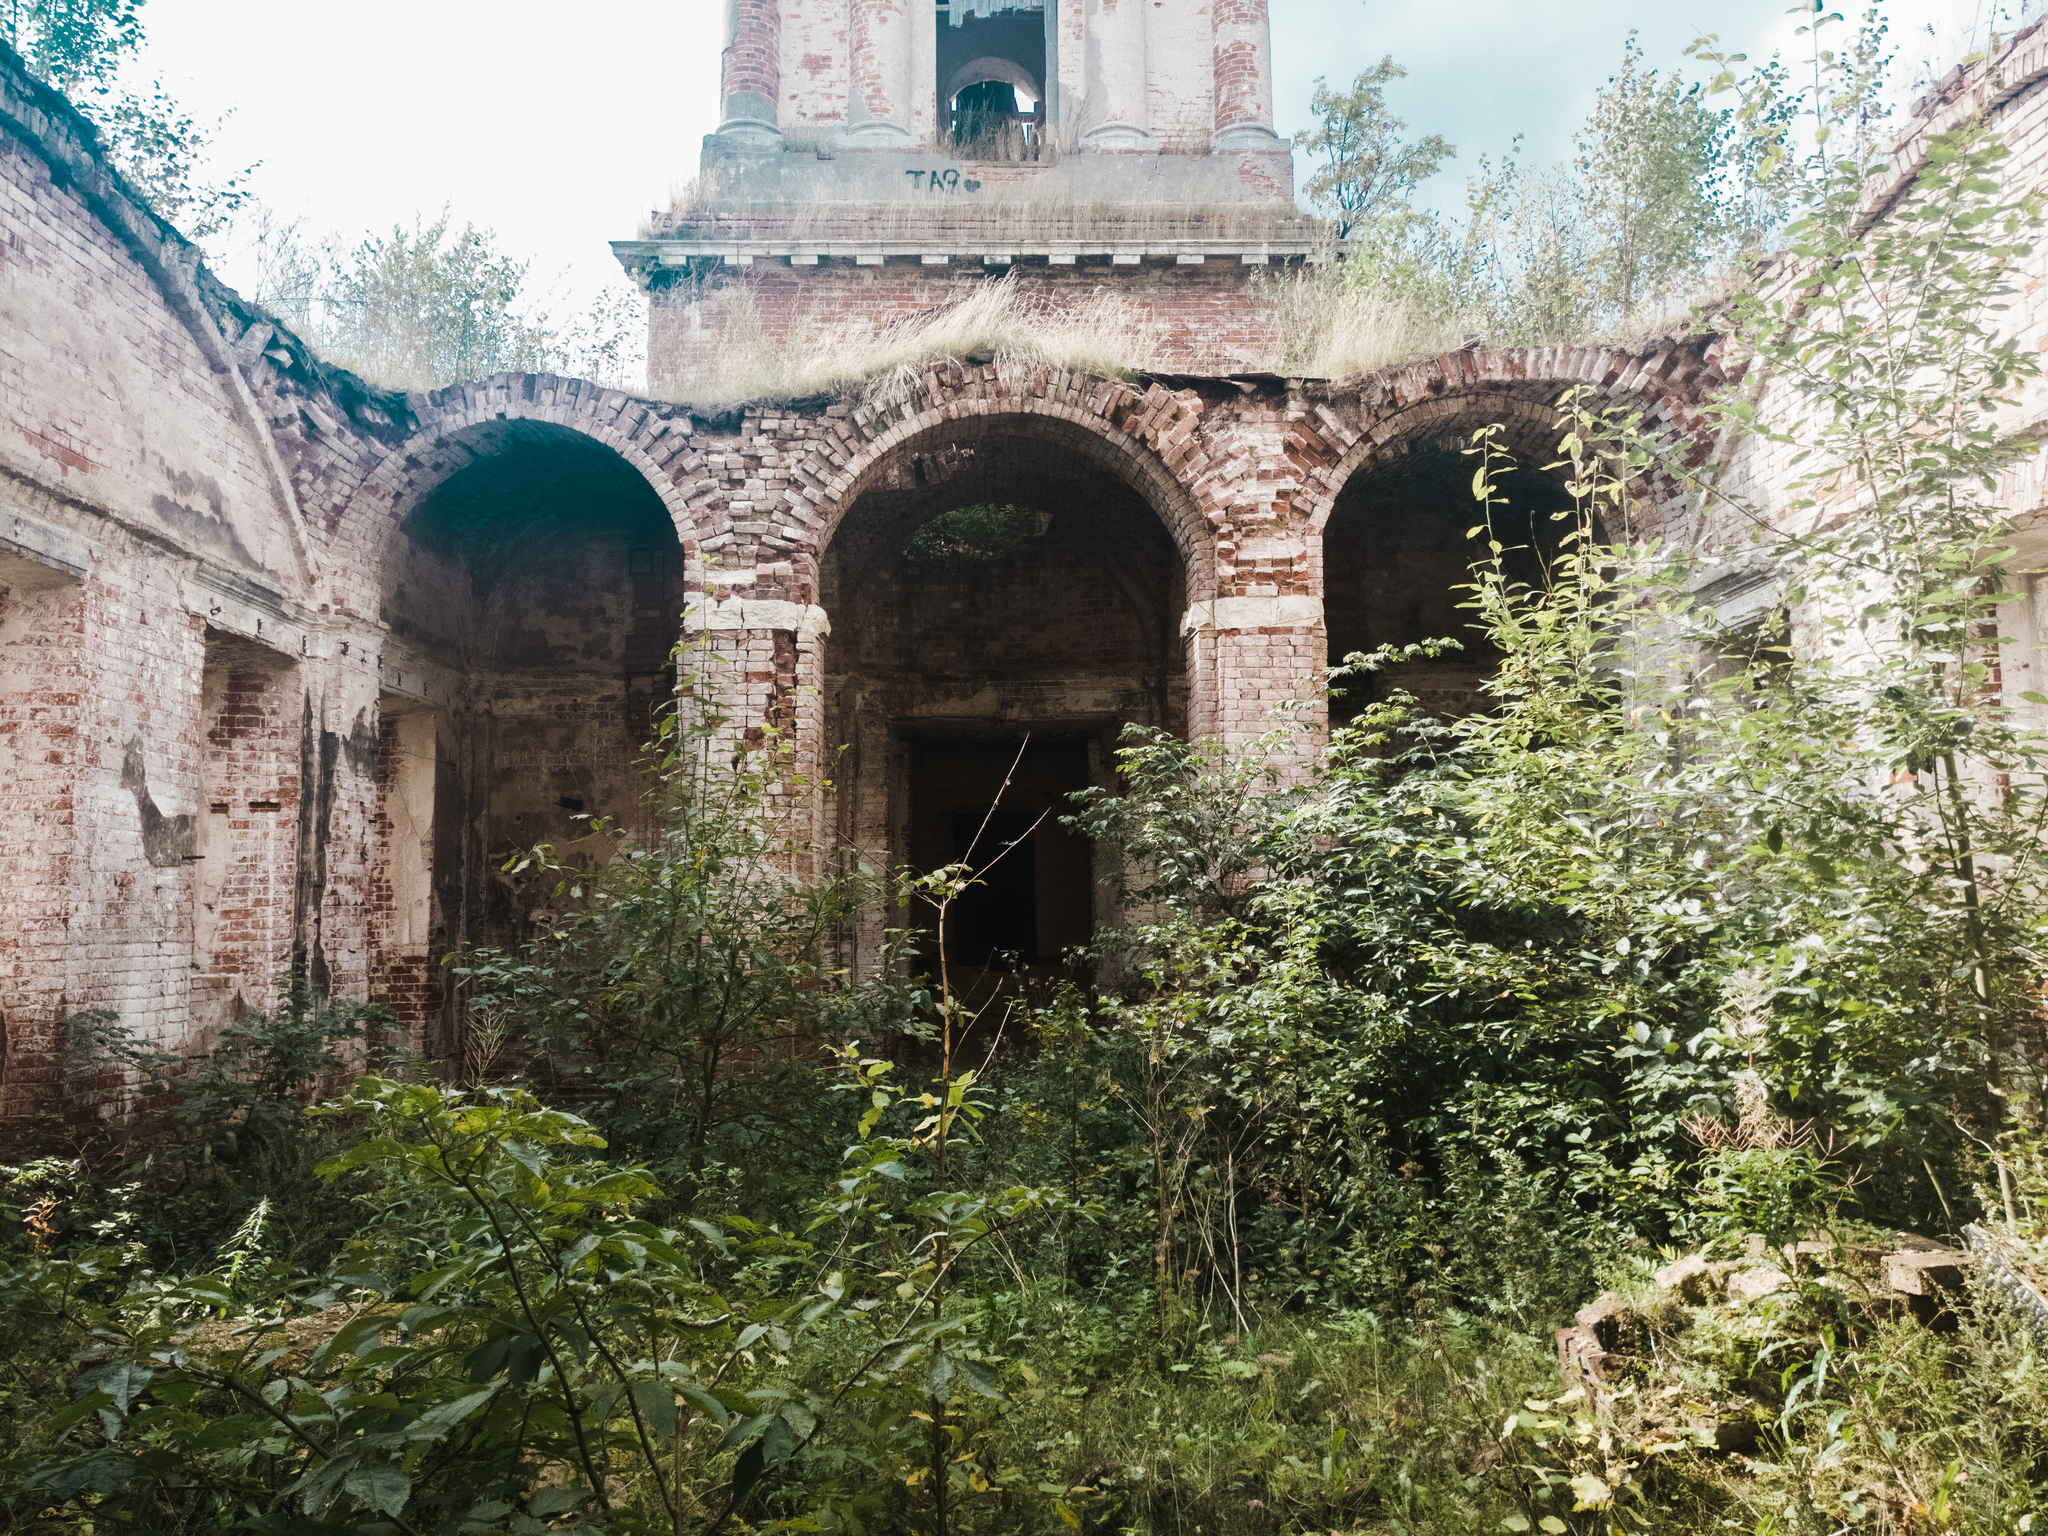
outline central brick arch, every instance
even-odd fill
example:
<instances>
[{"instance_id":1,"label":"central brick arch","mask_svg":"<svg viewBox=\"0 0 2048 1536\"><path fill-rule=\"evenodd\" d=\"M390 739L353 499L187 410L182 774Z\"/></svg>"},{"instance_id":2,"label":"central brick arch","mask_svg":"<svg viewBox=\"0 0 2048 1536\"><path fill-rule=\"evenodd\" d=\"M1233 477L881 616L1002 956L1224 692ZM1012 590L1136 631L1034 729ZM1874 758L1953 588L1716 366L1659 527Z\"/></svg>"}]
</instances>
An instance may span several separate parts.
<instances>
[{"instance_id":1,"label":"central brick arch","mask_svg":"<svg viewBox=\"0 0 2048 1536\"><path fill-rule=\"evenodd\" d=\"M1074 456L1123 483L1153 509L1181 554L1190 599L1213 597L1217 582L1213 517L1183 478L1203 465L1197 440L1203 402L1191 391L1174 392L1156 383L1147 388L1047 370L1012 377L992 366L959 368L929 374L914 397L894 407L851 413L837 455L828 448L815 451L796 477L806 484L810 553L819 556L867 491L909 475L922 485L957 474L978 440L995 437L1041 441L1053 452Z\"/></svg>"}]
</instances>

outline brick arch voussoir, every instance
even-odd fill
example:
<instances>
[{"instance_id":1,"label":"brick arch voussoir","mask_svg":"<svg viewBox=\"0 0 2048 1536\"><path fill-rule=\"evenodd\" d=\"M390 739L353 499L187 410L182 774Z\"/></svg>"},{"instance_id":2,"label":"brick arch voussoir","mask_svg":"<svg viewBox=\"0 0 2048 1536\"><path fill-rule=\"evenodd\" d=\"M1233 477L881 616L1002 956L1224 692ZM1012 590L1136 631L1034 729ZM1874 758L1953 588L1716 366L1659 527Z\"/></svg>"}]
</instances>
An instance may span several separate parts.
<instances>
[{"instance_id":1,"label":"brick arch voussoir","mask_svg":"<svg viewBox=\"0 0 2048 1536\"><path fill-rule=\"evenodd\" d=\"M365 568L377 571L401 521L434 489L460 471L490 456L464 439L502 424L528 422L559 427L607 447L636 471L662 501L680 538L687 538L689 507L668 465L687 451L689 411L582 381L552 375L506 374L408 396L416 429L380 456L329 524L337 539L355 543Z\"/></svg>"},{"instance_id":2,"label":"brick arch voussoir","mask_svg":"<svg viewBox=\"0 0 2048 1536\"><path fill-rule=\"evenodd\" d=\"M1189 392L1169 392L1157 384L1142 392L1123 384L1046 370L1018 380L998 380L995 388L928 390L883 420L855 421L861 440L835 465L823 446L813 450L795 478L806 486L815 552L821 554L865 493L895 458L954 430L1000 430L1000 422L1058 422L1094 466L1122 480L1155 511L1182 556L1190 598L1209 597L1216 582L1215 532L1188 483L1173 465L1187 462L1186 450L1199 426L1200 402Z\"/></svg>"},{"instance_id":3,"label":"brick arch voussoir","mask_svg":"<svg viewBox=\"0 0 2048 1536\"><path fill-rule=\"evenodd\" d=\"M1320 535L1350 477L1388 449L1442 432L1448 422L1470 431L1495 419L1523 429L1514 435L1525 449L1546 450L1550 445L1528 435L1541 426L1555 427L1557 401L1573 387L1590 387L1609 400L1639 408L1653 434L1696 440L1698 402L1707 391L1728 380L1721 365L1719 338L1700 337L1640 351L1604 346L1476 349L1388 370L1339 388L1339 398L1322 403L1289 434L1288 453L1303 469L1305 487L1301 502L1311 530ZM1661 497L1676 489L1657 473L1650 490Z\"/></svg>"}]
</instances>

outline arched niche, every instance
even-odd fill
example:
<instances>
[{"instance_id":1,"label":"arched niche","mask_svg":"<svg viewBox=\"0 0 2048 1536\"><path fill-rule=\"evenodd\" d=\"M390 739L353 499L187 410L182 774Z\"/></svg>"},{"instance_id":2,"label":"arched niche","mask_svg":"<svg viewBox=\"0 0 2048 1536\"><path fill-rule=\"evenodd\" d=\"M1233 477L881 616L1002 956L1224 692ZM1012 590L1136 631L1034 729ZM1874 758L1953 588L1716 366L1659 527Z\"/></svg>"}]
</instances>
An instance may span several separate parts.
<instances>
[{"instance_id":1,"label":"arched niche","mask_svg":"<svg viewBox=\"0 0 2048 1536\"><path fill-rule=\"evenodd\" d=\"M1010 59L993 56L983 56L965 62L954 69L942 85L940 95L942 102L951 102L960 91L971 85L991 81L1009 84L1020 94L1020 99L1041 100L1044 94L1038 77L1020 63Z\"/></svg>"},{"instance_id":2,"label":"arched niche","mask_svg":"<svg viewBox=\"0 0 2048 1536\"><path fill-rule=\"evenodd\" d=\"M683 553L668 510L648 481L612 449L564 426L528 421L479 425L444 446L473 456L401 510L382 561L379 615L389 631L383 655L377 862L372 876L384 917L372 970L422 1029L453 1014L431 970L440 956L463 943L511 944L529 935L554 883L507 874L502 865L518 851L546 841L577 862L606 852L586 840L589 817L606 816L634 828L645 784L637 766L659 710L673 695L672 653L683 607Z\"/></svg>"}]
</instances>

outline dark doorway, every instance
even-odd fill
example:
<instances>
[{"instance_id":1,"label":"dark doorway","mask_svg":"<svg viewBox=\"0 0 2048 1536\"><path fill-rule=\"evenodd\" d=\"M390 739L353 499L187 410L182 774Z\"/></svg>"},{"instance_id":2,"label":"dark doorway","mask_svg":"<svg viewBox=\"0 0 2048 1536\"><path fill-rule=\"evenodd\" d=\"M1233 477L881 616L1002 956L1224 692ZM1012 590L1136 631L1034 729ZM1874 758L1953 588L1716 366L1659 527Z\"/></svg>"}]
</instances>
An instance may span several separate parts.
<instances>
[{"instance_id":1,"label":"dark doorway","mask_svg":"<svg viewBox=\"0 0 2048 1536\"><path fill-rule=\"evenodd\" d=\"M1004 971L1059 963L1068 951L1088 943L1094 931L1093 853L1087 840L1060 822L1076 810L1069 796L1089 783L1089 739L1078 735L1034 737L1019 758L1019 739L961 734L910 741L910 854L913 865L928 871L953 862L971 862L979 879L949 911L947 958L963 967ZM970 861L967 852L987 819ZM929 908L919 918L930 928Z\"/></svg>"},{"instance_id":2,"label":"dark doorway","mask_svg":"<svg viewBox=\"0 0 2048 1536\"><path fill-rule=\"evenodd\" d=\"M968 812L954 816L954 861L970 865L974 881L952 907L950 958L971 966L1004 966L1033 963L1039 958L1037 916L1034 816L1020 812L998 812L985 819Z\"/></svg>"}]
</instances>

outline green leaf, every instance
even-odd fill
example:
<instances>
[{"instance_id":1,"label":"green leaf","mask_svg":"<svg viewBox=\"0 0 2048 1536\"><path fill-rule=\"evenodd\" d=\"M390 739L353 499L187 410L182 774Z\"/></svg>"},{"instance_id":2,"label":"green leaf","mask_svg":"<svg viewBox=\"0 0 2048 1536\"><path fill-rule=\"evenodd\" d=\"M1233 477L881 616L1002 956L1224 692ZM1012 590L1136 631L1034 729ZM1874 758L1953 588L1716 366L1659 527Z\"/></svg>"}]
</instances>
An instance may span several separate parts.
<instances>
[{"instance_id":1,"label":"green leaf","mask_svg":"<svg viewBox=\"0 0 2048 1536\"><path fill-rule=\"evenodd\" d=\"M49 1415L43 1426L46 1432L60 1435L74 1425L111 1406L112 1400L105 1392L93 1391L85 1394Z\"/></svg>"},{"instance_id":2,"label":"green leaf","mask_svg":"<svg viewBox=\"0 0 2048 1536\"><path fill-rule=\"evenodd\" d=\"M974 1390L984 1396L998 1399L1003 1395L999 1379L984 1363L962 1357L957 1362L960 1373Z\"/></svg>"},{"instance_id":3,"label":"green leaf","mask_svg":"<svg viewBox=\"0 0 2048 1536\"><path fill-rule=\"evenodd\" d=\"M411 1482L397 1467L387 1465L355 1469L348 1473L343 1483L344 1491L378 1513L394 1516L401 1514L411 1496Z\"/></svg>"},{"instance_id":4,"label":"green leaf","mask_svg":"<svg viewBox=\"0 0 2048 1536\"><path fill-rule=\"evenodd\" d=\"M631 1384L631 1398L654 1434L663 1440L675 1435L678 1418L675 1395L667 1384L653 1380L637 1380Z\"/></svg>"},{"instance_id":5,"label":"green leaf","mask_svg":"<svg viewBox=\"0 0 2048 1536\"><path fill-rule=\"evenodd\" d=\"M355 1469L355 1458L352 1453L335 1456L324 1462L301 1482L300 1491L302 1512L309 1516L317 1514L328 1502L343 1479Z\"/></svg>"},{"instance_id":6,"label":"green leaf","mask_svg":"<svg viewBox=\"0 0 2048 1536\"><path fill-rule=\"evenodd\" d=\"M950 1383L955 1372L955 1362L941 1347L934 1347L927 1375L927 1388L929 1396L939 1403L946 1403Z\"/></svg>"},{"instance_id":7,"label":"green leaf","mask_svg":"<svg viewBox=\"0 0 2048 1536\"><path fill-rule=\"evenodd\" d=\"M386 1332L396 1330L396 1321L388 1316L378 1314L359 1317L344 1325L313 1356L315 1365L322 1365L335 1356L359 1353L365 1340L375 1340Z\"/></svg>"},{"instance_id":8,"label":"green leaf","mask_svg":"<svg viewBox=\"0 0 2048 1536\"><path fill-rule=\"evenodd\" d=\"M547 1518L567 1512L588 1501L592 1495L591 1489L579 1487L548 1487L535 1493L528 1499L528 1513L539 1518Z\"/></svg>"},{"instance_id":9,"label":"green leaf","mask_svg":"<svg viewBox=\"0 0 2048 1536\"><path fill-rule=\"evenodd\" d=\"M677 1385L674 1390L694 1407L709 1417L721 1428L730 1424L731 1416L729 1410L710 1392L694 1385Z\"/></svg>"},{"instance_id":10,"label":"green leaf","mask_svg":"<svg viewBox=\"0 0 2048 1536\"><path fill-rule=\"evenodd\" d=\"M112 1362L88 1370L79 1379L79 1387L102 1393L124 1417L135 1398L147 1388L154 1374L149 1369L129 1362Z\"/></svg>"},{"instance_id":11,"label":"green leaf","mask_svg":"<svg viewBox=\"0 0 2048 1536\"><path fill-rule=\"evenodd\" d=\"M736 1511L760 1479L765 1469L765 1456L761 1443L757 1440L746 1447L737 1460L731 1487L731 1500Z\"/></svg>"},{"instance_id":12,"label":"green leaf","mask_svg":"<svg viewBox=\"0 0 2048 1536\"><path fill-rule=\"evenodd\" d=\"M405 1431L406 1438L416 1440L440 1439L489 1402L503 1383L493 1382L480 1389L440 1405L419 1416Z\"/></svg>"},{"instance_id":13,"label":"green leaf","mask_svg":"<svg viewBox=\"0 0 2048 1536\"><path fill-rule=\"evenodd\" d=\"M788 1460L793 1453L795 1445L795 1435L788 1421L778 1414L766 1421L760 1443L766 1465L779 1465Z\"/></svg>"}]
</instances>

